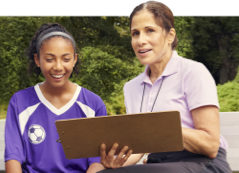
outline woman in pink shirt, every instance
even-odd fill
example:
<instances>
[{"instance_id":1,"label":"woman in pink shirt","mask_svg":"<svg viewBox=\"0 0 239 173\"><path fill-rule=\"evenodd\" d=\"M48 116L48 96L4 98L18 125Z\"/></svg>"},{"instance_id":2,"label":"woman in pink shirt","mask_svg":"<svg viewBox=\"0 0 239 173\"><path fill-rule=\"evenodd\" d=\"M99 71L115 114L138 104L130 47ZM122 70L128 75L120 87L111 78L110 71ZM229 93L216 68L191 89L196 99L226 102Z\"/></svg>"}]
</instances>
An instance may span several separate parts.
<instances>
[{"instance_id":1,"label":"woman in pink shirt","mask_svg":"<svg viewBox=\"0 0 239 173\"><path fill-rule=\"evenodd\" d=\"M226 160L227 141L220 135L219 114L219 106L216 87L214 80L209 72L203 64L179 56L175 50L177 43L176 32L174 28L174 19L171 10L166 6L159 2L150 1L137 6L130 15L130 26L132 38L131 43L137 57L141 64L146 65L144 72L125 84L124 88L125 104L127 113L151 112L177 110L180 112L182 125L183 139L185 150L178 152L155 153L149 154L147 164L141 165L133 165L139 161L143 154L135 154L131 155L132 150L126 153L127 147L123 148L118 156L114 159L114 153L117 148L117 144L113 146L110 152L106 156L105 149L106 145L102 145L101 152L101 161L105 168L121 168L115 169L108 169L101 172L105 172L115 173L122 172L139 173L144 172L151 173L149 172L195 173L208 173L214 172L227 173L231 172L230 168ZM127 154L124 158L122 154Z\"/></svg>"}]
</instances>

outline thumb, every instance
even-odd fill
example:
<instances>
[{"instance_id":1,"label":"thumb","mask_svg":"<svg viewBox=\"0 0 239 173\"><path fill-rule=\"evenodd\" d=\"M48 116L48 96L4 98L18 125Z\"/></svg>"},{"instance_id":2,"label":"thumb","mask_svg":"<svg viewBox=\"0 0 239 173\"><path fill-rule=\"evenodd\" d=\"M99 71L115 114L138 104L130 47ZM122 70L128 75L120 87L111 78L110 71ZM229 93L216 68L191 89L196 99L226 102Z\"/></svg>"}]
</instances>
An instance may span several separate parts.
<instances>
[{"instance_id":1,"label":"thumb","mask_svg":"<svg viewBox=\"0 0 239 173\"><path fill-rule=\"evenodd\" d=\"M143 164L147 164L147 159L144 159L143 162Z\"/></svg>"}]
</instances>

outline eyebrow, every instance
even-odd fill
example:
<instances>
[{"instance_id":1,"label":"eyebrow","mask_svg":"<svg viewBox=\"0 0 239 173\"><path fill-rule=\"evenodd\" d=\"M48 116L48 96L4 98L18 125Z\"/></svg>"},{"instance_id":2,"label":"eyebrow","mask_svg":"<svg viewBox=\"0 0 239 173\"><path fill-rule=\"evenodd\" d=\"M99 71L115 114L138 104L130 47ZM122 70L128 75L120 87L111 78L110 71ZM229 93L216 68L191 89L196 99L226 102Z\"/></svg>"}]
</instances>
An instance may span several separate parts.
<instances>
[{"instance_id":1,"label":"eyebrow","mask_svg":"<svg viewBox=\"0 0 239 173\"><path fill-rule=\"evenodd\" d=\"M47 54L43 54L46 55L54 56L56 55L49 53L45 53Z\"/></svg>"},{"instance_id":2,"label":"eyebrow","mask_svg":"<svg viewBox=\"0 0 239 173\"><path fill-rule=\"evenodd\" d=\"M63 54L62 56L71 55L71 53L65 53L67 54Z\"/></svg>"},{"instance_id":3,"label":"eyebrow","mask_svg":"<svg viewBox=\"0 0 239 173\"><path fill-rule=\"evenodd\" d=\"M154 28L156 27L154 26L148 26L144 27L144 29L151 28L151 27ZM137 31L137 29L132 29L131 32L133 31Z\"/></svg>"},{"instance_id":4,"label":"eyebrow","mask_svg":"<svg viewBox=\"0 0 239 173\"><path fill-rule=\"evenodd\" d=\"M54 56L56 55L49 53L45 53L47 54L43 54L46 55ZM63 54L62 56L71 55L71 53L65 53L67 54Z\"/></svg>"}]
</instances>

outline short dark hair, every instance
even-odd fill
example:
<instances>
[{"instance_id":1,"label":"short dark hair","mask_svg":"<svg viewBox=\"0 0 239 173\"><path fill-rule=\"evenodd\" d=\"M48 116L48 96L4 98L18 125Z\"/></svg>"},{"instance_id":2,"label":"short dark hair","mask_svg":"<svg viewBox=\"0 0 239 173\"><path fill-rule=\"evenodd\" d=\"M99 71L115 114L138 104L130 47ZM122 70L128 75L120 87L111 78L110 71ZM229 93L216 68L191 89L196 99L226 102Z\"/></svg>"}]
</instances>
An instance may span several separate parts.
<instances>
[{"instance_id":1,"label":"short dark hair","mask_svg":"<svg viewBox=\"0 0 239 173\"><path fill-rule=\"evenodd\" d=\"M37 43L38 39L51 32L58 31L63 32L68 34L73 38L71 34L61 25L57 23L45 23L47 24L43 24L35 33L33 37L30 42L28 49L26 50L26 54L28 57L28 59L29 65L28 70L31 75L34 72L36 75L36 79L41 73L41 69L35 64L34 55L34 54L40 55L39 52L41 51L39 51L42 45L42 44L40 45L38 49L37 48ZM79 69L80 61L78 53L77 55L77 61L73 69L74 74L78 74L79 73ZM77 49L75 46L74 48L74 54L76 54L77 53ZM50 37L45 40L52 38L53 37L60 37L56 35L54 35ZM59 36L69 40L71 40L63 36ZM71 76L69 77L72 77L72 73Z\"/></svg>"},{"instance_id":2,"label":"short dark hair","mask_svg":"<svg viewBox=\"0 0 239 173\"><path fill-rule=\"evenodd\" d=\"M145 9L154 14L155 20L157 24L168 32L169 32L171 28L174 28L174 19L172 11L164 4L160 2L153 1L149 1L136 6L130 15L130 31L131 29L132 19L136 13L144 9ZM172 44L172 50L175 50L177 46L178 42L177 40L177 36L175 34L175 38Z\"/></svg>"}]
</instances>

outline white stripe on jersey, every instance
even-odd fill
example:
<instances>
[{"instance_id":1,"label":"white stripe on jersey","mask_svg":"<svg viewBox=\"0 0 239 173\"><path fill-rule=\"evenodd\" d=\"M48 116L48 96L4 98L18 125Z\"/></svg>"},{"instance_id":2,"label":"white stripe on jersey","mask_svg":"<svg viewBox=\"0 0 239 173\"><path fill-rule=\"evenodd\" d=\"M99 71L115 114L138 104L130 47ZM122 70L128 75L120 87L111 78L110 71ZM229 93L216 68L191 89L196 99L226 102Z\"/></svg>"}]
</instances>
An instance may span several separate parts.
<instances>
[{"instance_id":1,"label":"white stripe on jersey","mask_svg":"<svg viewBox=\"0 0 239 173\"><path fill-rule=\"evenodd\" d=\"M88 106L78 101L77 102L78 104L81 108L85 114L88 118L91 117L95 117L95 111Z\"/></svg>"},{"instance_id":2,"label":"white stripe on jersey","mask_svg":"<svg viewBox=\"0 0 239 173\"><path fill-rule=\"evenodd\" d=\"M40 89L39 84L36 84L34 87L34 88L36 92L38 97L43 104L50 110L55 114L59 116L60 115L64 113L69 109L70 109L77 99L81 90L81 87L79 85L75 84L77 87L75 92L72 98L69 102L59 109L58 109L54 106L45 98Z\"/></svg>"},{"instance_id":3,"label":"white stripe on jersey","mask_svg":"<svg viewBox=\"0 0 239 173\"><path fill-rule=\"evenodd\" d=\"M19 114L19 121L21 132L22 136L23 135L25 127L27 123L29 118L36 109L40 103L38 103L34 105L29 107Z\"/></svg>"}]
</instances>

